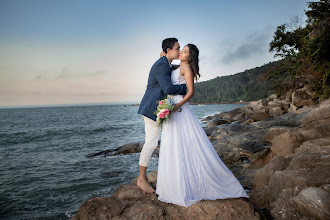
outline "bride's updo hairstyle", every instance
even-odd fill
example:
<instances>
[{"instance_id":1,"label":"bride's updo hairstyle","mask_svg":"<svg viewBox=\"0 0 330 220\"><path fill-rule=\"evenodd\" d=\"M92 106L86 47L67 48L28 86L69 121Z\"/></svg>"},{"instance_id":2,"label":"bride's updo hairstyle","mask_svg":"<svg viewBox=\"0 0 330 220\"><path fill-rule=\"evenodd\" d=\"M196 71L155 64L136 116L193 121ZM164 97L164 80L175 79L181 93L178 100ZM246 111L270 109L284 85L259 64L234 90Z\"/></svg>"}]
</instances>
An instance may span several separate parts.
<instances>
[{"instance_id":1,"label":"bride's updo hairstyle","mask_svg":"<svg viewBox=\"0 0 330 220\"><path fill-rule=\"evenodd\" d=\"M193 74L196 81L198 80L200 76L199 71L199 51L197 47L193 44L187 44L187 45L189 48L189 63L192 69Z\"/></svg>"}]
</instances>

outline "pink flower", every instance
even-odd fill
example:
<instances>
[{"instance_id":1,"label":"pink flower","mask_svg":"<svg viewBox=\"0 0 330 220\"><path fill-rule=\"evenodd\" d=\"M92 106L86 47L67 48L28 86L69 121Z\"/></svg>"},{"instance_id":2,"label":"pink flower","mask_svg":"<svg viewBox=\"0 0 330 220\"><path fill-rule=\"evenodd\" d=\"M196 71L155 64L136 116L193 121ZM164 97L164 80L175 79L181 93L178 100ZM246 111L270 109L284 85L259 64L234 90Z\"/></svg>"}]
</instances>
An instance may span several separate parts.
<instances>
[{"instance_id":1,"label":"pink flower","mask_svg":"<svg viewBox=\"0 0 330 220\"><path fill-rule=\"evenodd\" d=\"M168 109L164 109L164 113L165 115L169 114L169 110Z\"/></svg>"},{"instance_id":2,"label":"pink flower","mask_svg":"<svg viewBox=\"0 0 330 220\"><path fill-rule=\"evenodd\" d=\"M160 113L159 116L159 118L165 118L165 114L164 113Z\"/></svg>"},{"instance_id":3,"label":"pink flower","mask_svg":"<svg viewBox=\"0 0 330 220\"><path fill-rule=\"evenodd\" d=\"M159 105L163 105L163 102L161 101L160 100Z\"/></svg>"}]
</instances>

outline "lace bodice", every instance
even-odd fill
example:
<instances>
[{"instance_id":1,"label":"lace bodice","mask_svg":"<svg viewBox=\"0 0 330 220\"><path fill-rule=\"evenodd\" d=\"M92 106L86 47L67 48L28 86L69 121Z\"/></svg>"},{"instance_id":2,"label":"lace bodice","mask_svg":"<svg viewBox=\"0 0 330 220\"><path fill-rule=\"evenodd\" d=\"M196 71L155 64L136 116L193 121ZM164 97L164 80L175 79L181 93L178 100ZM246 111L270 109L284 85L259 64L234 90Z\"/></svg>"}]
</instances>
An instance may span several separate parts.
<instances>
[{"instance_id":1,"label":"lace bodice","mask_svg":"<svg viewBox=\"0 0 330 220\"><path fill-rule=\"evenodd\" d=\"M182 68L178 68L174 70L173 69L171 76L172 83L173 85L182 84L186 84L185 78L184 77L180 75L180 69Z\"/></svg>"}]
</instances>

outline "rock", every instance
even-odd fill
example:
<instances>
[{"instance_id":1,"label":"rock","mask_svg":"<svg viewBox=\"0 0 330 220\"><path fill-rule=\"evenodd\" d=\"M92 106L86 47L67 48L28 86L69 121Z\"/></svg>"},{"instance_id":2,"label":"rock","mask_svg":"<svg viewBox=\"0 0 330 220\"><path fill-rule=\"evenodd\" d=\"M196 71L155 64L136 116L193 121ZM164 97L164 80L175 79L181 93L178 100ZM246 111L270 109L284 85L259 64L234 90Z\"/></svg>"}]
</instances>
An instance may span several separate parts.
<instances>
[{"instance_id":1,"label":"rock","mask_svg":"<svg viewBox=\"0 0 330 220\"><path fill-rule=\"evenodd\" d=\"M264 150L268 147L269 143L263 142L262 137L269 131L266 129L261 129L257 127L251 125L231 124L218 130L213 132L212 135L214 137L213 146L217 153L223 161L228 167L241 166L242 162L250 159L255 153L260 152ZM237 174L241 171L239 169L236 174Z\"/></svg>"},{"instance_id":2,"label":"rock","mask_svg":"<svg viewBox=\"0 0 330 220\"><path fill-rule=\"evenodd\" d=\"M316 187L311 187L303 189L297 196L293 197L293 200L298 210L305 215L314 217L316 219L330 219L330 184L325 184L318 188Z\"/></svg>"},{"instance_id":3,"label":"rock","mask_svg":"<svg viewBox=\"0 0 330 220\"><path fill-rule=\"evenodd\" d=\"M219 128L215 126L216 127L211 127L209 128L205 127L203 128L205 133L206 133L207 136L211 136L212 132L218 130Z\"/></svg>"},{"instance_id":4,"label":"rock","mask_svg":"<svg viewBox=\"0 0 330 220\"><path fill-rule=\"evenodd\" d=\"M239 123L245 125L255 122L254 121L254 119L250 118L248 118L243 120Z\"/></svg>"},{"instance_id":5,"label":"rock","mask_svg":"<svg viewBox=\"0 0 330 220\"><path fill-rule=\"evenodd\" d=\"M269 100L273 101L271 100L277 99L277 95L275 94L270 95L269 98L268 96Z\"/></svg>"},{"instance_id":6,"label":"rock","mask_svg":"<svg viewBox=\"0 0 330 220\"><path fill-rule=\"evenodd\" d=\"M268 118L268 116L265 111L256 111L258 112L254 112L251 116L251 118L255 120L256 121L261 121L267 118Z\"/></svg>"},{"instance_id":7,"label":"rock","mask_svg":"<svg viewBox=\"0 0 330 220\"><path fill-rule=\"evenodd\" d=\"M276 156L272 158L267 165L260 169L256 171L254 180L253 181L253 190L264 187L265 186L268 184L269 180L274 173L279 170L284 170L288 165L290 161L285 158L281 156Z\"/></svg>"},{"instance_id":8,"label":"rock","mask_svg":"<svg viewBox=\"0 0 330 220\"><path fill-rule=\"evenodd\" d=\"M242 109L240 108L236 108L238 109L235 109L225 113L222 118L222 119L233 120L233 118L237 115L241 114L242 113ZM239 118L238 120L240 120Z\"/></svg>"},{"instance_id":9,"label":"rock","mask_svg":"<svg viewBox=\"0 0 330 220\"><path fill-rule=\"evenodd\" d=\"M284 170L276 171L270 179L265 191L266 201L271 202L275 201L278 197L279 193L283 191L283 189L290 188L294 188L298 186L303 188L308 187L317 187L324 184L330 184L330 175L329 177L330 163L329 157L330 151L330 146L325 146L315 149L310 149L294 156L291 160L288 167Z\"/></svg>"},{"instance_id":10,"label":"rock","mask_svg":"<svg viewBox=\"0 0 330 220\"><path fill-rule=\"evenodd\" d=\"M313 101L312 100L312 96L309 94L308 93L307 88L301 88L303 89L298 89L293 92L292 97L292 102L295 106L299 107L306 106L314 105Z\"/></svg>"},{"instance_id":11,"label":"rock","mask_svg":"<svg viewBox=\"0 0 330 220\"><path fill-rule=\"evenodd\" d=\"M206 127L209 128L217 126L223 124L227 124L231 123L229 121L218 118L215 118L211 120L207 123Z\"/></svg>"},{"instance_id":12,"label":"rock","mask_svg":"<svg viewBox=\"0 0 330 220\"><path fill-rule=\"evenodd\" d=\"M253 123L253 125L259 127L264 128L268 128L276 126L287 127L297 127L301 125L301 124L300 120L309 112L303 112L303 113L296 114L298 113L289 113L283 114L279 116L265 119L265 120Z\"/></svg>"},{"instance_id":13,"label":"rock","mask_svg":"<svg viewBox=\"0 0 330 220\"><path fill-rule=\"evenodd\" d=\"M269 116L272 117L282 115L283 113L280 107L275 107L269 110Z\"/></svg>"},{"instance_id":14,"label":"rock","mask_svg":"<svg viewBox=\"0 0 330 220\"><path fill-rule=\"evenodd\" d=\"M330 152L330 98L318 106L303 106L305 104L310 105L309 99L304 99L304 92L311 97L313 96L306 89L299 85L301 88L295 91L294 100L290 103L290 92L278 99L275 96L253 102L247 105L229 112L223 112L206 118L205 121L209 121L208 126L204 129L221 159L239 180L246 190L252 190L249 201L254 205L264 219L324 219L328 218L330 176L329 178L330 162L329 158ZM186 209L182 207L158 201L156 194L144 194L136 185L137 178L129 185L121 185L111 197L90 199L92 201L83 204L74 219L218 219L238 219L245 218L249 219L260 218L251 205L243 199L232 199L209 201L202 201ZM111 150L100 152L94 155L113 155L137 152L142 149L143 143L134 143ZM151 187L156 187L157 172L152 172L147 177ZM287 111L292 113L281 114Z\"/></svg>"},{"instance_id":15,"label":"rock","mask_svg":"<svg viewBox=\"0 0 330 220\"><path fill-rule=\"evenodd\" d=\"M321 138L330 137L330 131L329 133L330 128L330 124L320 124L313 128L308 130L309 129L303 129L305 128L299 129L299 131L304 137L305 141L317 139Z\"/></svg>"},{"instance_id":16,"label":"rock","mask_svg":"<svg viewBox=\"0 0 330 220\"><path fill-rule=\"evenodd\" d=\"M320 124L315 127L316 132L322 137L330 137L330 123L322 123L324 124Z\"/></svg>"},{"instance_id":17,"label":"rock","mask_svg":"<svg viewBox=\"0 0 330 220\"><path fill-rule=\"evenodd\" d=\"M71 220L95 220L100 219L104 220L117 219L123 220L130 219L175 219L217 219L229 220L261 219L258 213L254 211L253 206L241 199L230 199L210 201L208 200L199 202L187 208L150 199L140 199L131 201L127 200L117 200L111 197L106 197L104 198L96 198L86 201L80 208L77 214Z\"/></svg>"},{"instance_id":18,"label":"rock","mask_svg":"<svg viewBox=\"0 0 330 220\"><path fill-rule=\"evenodd\" d=\"M282 104L280 102L276 101L270 101L268 104L268 109L273 109L271 108L279 107L281 110Z\"/></svg>"},{"instance_id":19,"label":"rock","mask_svg":"<svg viewBox=\"0 0 330 220\"><path fill-rule=\"evenodd\" d=\"M90 199L82 204L80 207L78 213L70 220L89 220L108 219L112 219L117 216L120 215L126 206L116 199L111 197L97 197Z\"/></svg>"},{"instance_id":20,"label":"rock","mask_svg":"<svg viewBox=\"0 0 330 220\"><path fill-rule=\"evenodd\" d=\"M254 112L253 108L249 107L250 106L246 106L242 108L242 112L243 110L245 115L246 120L248 118L252 118L250 117Z\"/></svg>"},{"instance_id":21,"label":"rock","mask_svg":"<svg viewBox=\"0 0 330 220\"><path fill-rule=\"evenodd\" d=\"M124 154L133 153L141 152L143 145L144 144L138 143L131 143L133 144L128 144L116 149L116 151L114 155Z\"/></svg>"},{"instance_id":22,"label":"rock","mask_svg":"<svg viewBox=\"0 0 330 220\"><path fill-rule=\"evenodd\" d=\"M275 156L286 156L290 154L293 154L295 149L300 146L303 141L305 140L303 135L301 133L292 131L288 131L290 132L285 132L274 138L270 141L272 143L272 147L271 149Z\"/></svg>"},{"instance_id":23,"label":"rock","mask_svg":"<svg viewBox=\"0 0 330 220\"><path fill-rule=\"evenodd\" d=\"M110 177L114 177L118 176L122 173L124 172L108 172L107 171L106 176Z\"/></svg>"},{"instance_id":24,"label":"rock","mask_svg":"<svg viewBox=\"0 0 330 220\"><path fill-rule=\"evenodd\" d=\"M232 118L234 120L232 121L237 121L241 120L245 118L245 114L244 113L240 113L236 115Z\"/></svg>"},{"instance_id":25,"label":"rock","mask_svg":"<svg viewBox=\"0 0 330 220\"><path fill-rule=\"evenodd\" d=\"M301 108L300 108L295 111L296 114L306 113L307 111L307 113L316 108L316 106L305 106Z\"/></svg>"},{"instance_id":26,"label":"rock","mask_svg":"<svg viewBox=\"0 0 330 220\"><path fill-rule=\"evenodd\" d=\"M200 120L204 122L212 120L214 117L212 116L208 116L205 118L204 118Z\"/></svg>"},{"instance_id":27,"label":"rock","mask_svg":"<svg viewBox=\"0 0 330 220\"><path fill-rule=\"evenodd\" d=\"M259 152L255 153L249 157L249 159L251 162L251 166L247 168L250 169L251 167L255 167L259 168L263 167L268 164L270 160L273 156L269 157L271 152L269 146L263 150ZM255 178L253 176L252 180ZM252 184L253 181L251 181Z\"/></svg>"},{"instance_id":28,"label":"rock","mask_svg":"<svg viewBox=\"0 0 330 220\"><path fill-rule=\"evenodd\" d=\"M292 96L291 92L288 92L284 95L283 100L287 102L291 102L291 98Z\"/></svg>"},{"instance_id":29,"label":"rock","mask_svg":"<svg viewBox=\"0 0 330 220\"><path fill-rule=\"evenodd\" d=\"M290 107L290 102L288 102L284 100L282 100L281 102L280 100L281 106L281 107L285 112L289 112L288 111Z\"/></svg>"},{"instance_id":30,"label":"rock","mask_svg":"<svg viewBox=\"0 0 330 220\"><path fill-rule=\"evenodd\" d=\"M288 110L289 114L291 112L293 112L297 111L298 108L293 104L291 102L290 107Z\"/></svg>"},{"instance_id":31,"label":"rock","mask_svg":"<svg viewBox=\"0 0 330 220\"><path fill-rule=\"evenodd\" d=\"M222 219L226 220L233 219L256 219L260 219L260 215L256 212L251 204L245 201L245 198L244 198L209 200L203 200L187 208L169 203L159 201L156 194L144 194L140 188L133 185L120 185L111 197L98 197L90 199L82 204L78 212L71 220L96 220L101 219L105 220L116 219L169 219ZM154 172L148 175L150 181L156 181L157 174Z\"/></svg>"},{"instance_id":32,"label":"rock","mask_svg":"<svg viewBox=\"0 0 330 220\"><path fill-rule=\"evenodd\" d=\"M308 129L312 128L320 124L329 123L330 123L330 104L323 104L325 105L320 105L319 107L314 109L307 114L306 116L301 119L302 127L304 127Z\"/></svg>"},{"instance_id":33,"label":"rock","mask_svg":"<svg viewBox=\"0 0 330 220\"><path fill-rule=\"evenodd\" d=\"M282 219L301 220L311 220L311 218L305 216L292 204L294 204L293 197L297 195L301 191L301 187L296 187L294 188L289 188L283 189L283 191L279 194L278 199L270 204L271 209L271 213L272 219Z\"/></svg>"},{"instance_id":34,"label":"rock","mask_svg":"<svg viewBox=\"0 0 330 220\"><path fill-rule=\"evenodd\" d=\"M312 149L316 150L316 149L320 151L324 146L330 146L330 138L328 137L326 138L322 138L314 140L307 141L305 142L299 147L295 149L294 154L299 154L308 150L312 150Z\"/></svg>"},{"instance_id":35,"label":"rock","mask_svg":"<svg viewBox=\"0 0 330 220\"><path fill-rule=\"evenodd\" d=\"M261 99L261 104L266 107L268 106L269 98L263 98L265 99Z\"/></svg>"},{"instance_id":36,"label":"rock","mask_svg":"<svg viewBox=\"0 0 330 220\"><path fill-rule=\"evenodd\" d=\"M272 127L268 132L263 138L262 140L265 141L270 142L276 137L283 133L288 132L291 130L290 128L286 127Z\"/></svg>"},{"instance_id":37,"label":"rock","mask_svg":"<svg viewBox=\"0 0 330 220\"><path fill-rule=\"evenodd\" d=\"M140 187L132 185L120 185L122 186L118 187L112 196L114 198L118 199L118 200L137 199L143 199L148 198L157 199L156 195L154 193L150 194L147 194L143 192L140 188Z\"/></svg>"},{"instance_id":38,"label":"rock","mask_svg":"<svg viewBox=\"0 0 330 220\"><path fill-rule=\"evenodd\" d=\"M115 149L111 149L102 151L92 154L88 155L89 159L91 157L101 156L100 155L107 157L105 156L111 156L123 154L136 153L141 152L142 148L144 144L145 143L136 142L138 143L132 143L121 146Z\"/></svg>"}]
</instances>

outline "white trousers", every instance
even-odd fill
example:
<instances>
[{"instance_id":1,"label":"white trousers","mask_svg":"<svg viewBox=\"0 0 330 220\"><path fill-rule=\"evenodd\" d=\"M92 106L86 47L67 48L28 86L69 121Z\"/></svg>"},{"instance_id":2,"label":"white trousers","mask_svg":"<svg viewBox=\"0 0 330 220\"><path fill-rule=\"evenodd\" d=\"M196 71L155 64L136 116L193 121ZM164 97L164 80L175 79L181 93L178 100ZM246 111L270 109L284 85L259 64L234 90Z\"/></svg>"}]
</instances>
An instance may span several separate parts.
<instances>
[{"instance_id":1,"label":"white trousers","mask_svg":"<svg viewBox=\"0 0 330 220\"><path fill-rule=\"evenodd\" d=\"M148 167L151 159L151 157L158 144L159 137L161 129L158 125L157 122L147 117L143 116L145 123L145 142L140 155L139 165L142 166Z\"/></svg>"}]
</instances>

